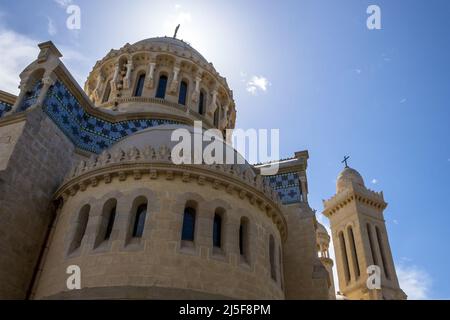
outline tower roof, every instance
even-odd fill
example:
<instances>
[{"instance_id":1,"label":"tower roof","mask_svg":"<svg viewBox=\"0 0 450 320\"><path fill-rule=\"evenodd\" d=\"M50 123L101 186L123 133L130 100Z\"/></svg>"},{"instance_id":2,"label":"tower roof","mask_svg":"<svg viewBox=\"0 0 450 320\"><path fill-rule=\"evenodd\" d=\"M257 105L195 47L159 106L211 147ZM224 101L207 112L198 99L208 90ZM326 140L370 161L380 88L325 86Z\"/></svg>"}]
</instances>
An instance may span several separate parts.
<instances>
[{"instance_id":1,"label":"tower roof","mask_svg":"<svg viewBox=\"0 0 450 320\"><path fill-rule=\"evenodd\" d=\"M352 168L348 167L346 167L339 175L337 179L336 187L336 191L339 192L351 186L352 183L355 184L362 186L365 186L364 181L362 177L358 171Z\"/></svg>"}]
</instances>

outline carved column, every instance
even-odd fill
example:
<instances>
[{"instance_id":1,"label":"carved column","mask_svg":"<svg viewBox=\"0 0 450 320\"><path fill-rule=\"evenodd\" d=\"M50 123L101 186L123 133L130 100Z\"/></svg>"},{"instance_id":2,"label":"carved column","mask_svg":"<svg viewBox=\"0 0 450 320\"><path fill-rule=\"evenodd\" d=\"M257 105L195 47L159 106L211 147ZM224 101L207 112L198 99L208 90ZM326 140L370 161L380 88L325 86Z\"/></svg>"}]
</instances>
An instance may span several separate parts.
<instances>
[{"instance_id":1,"label":"carved column","mask_svg":"<svg viewBox=\"0 0 450 320\"><path fill-rule=\"evenodd\" d=\"M100 99L100 88L105 79L104 78L101 73L97 76L97 79L96 86L93 92L93 94L94 102L97 103Z\"/></svg>"},{"instance_id":2,"label":"carved column","mask_svg":"<svg viewBox=\"0 0 450 320\"><path fill-rule=\"evenodd\" d=\"M198 103L199 99L200 91L200 86L202 79L200 75L196 75L198 76L195 79L195 87L194 92L192 96L192 101L194 104Z\"/></svg>"},{"instance_id":3,"label":"carved column","mask_svg":"<svg viewBox=\"0 0 450 320\"><path fill-rule=\"evenodd\" d=\"M223 112L223 116L221 117L220 124L220 129L225 129L227 127L228 123L228 117L229 103L224 107Z\"/></svg>"},{"instance_id":4,"label":"carved column","mask_svg":"<svg viewBox=\"0 0 450 320\"><path fill-rule=\"evenodd\" d=\"M110 83L112 92L116 92L117 88L117 83L119 75L119 71L120 66L118 62L115 65L115 69L113 77Z\"/></svg>"},{"instance_id":5,"label":"carved column","mask_svg":"<svg viewBox=\"0 0 450 320\"><path fill-rule=\"evenodd\" d=\"M151 62L148 67L148 69L145 81L145 86L150 89L152 89L154 86L154 74L156 66L156 64L155 62Z\"/></svg>"},{"instance_id":6,"label":"carved column","mask_svg":"<svg viewBox=\"0 0 450 320\"><path fill-rule=\"evenodd\" d=\"M300 186L302 194L302 202L308 203L308 197L307 186L306 177L304 176L300 176L299 178L300 182Z\"/></svg>"},{"instance_id":7,"label":"carved column","mask_svg":"<svg viewBox=\"0 0 450 320\"><path fill-rule=\"evenodd\" d=\"M43 77L42 82L43 86L38 97L36 102L35 105L30 108L42 107L46 97L49 89L54 84L56 80L56 76L54 74L50 74Z\"/></svg>"},{"instance_id":8,"label":"carved column","mask_svg":"<svg viewBox=\"0 0 450 320\"><path fill-rule=\"evenodd\" d=\"M123 81L123 88L125 89L129 89L131 85L131 73L133 69L133 64L131 58L130 58L127 63L126 68L127 68L126 75Z\"/></svg>"},{"instance_id":9,"label":"carved column","mask_svg":"<svg viewBox=\"0 0 450 320\"><path fill-rule=\"evenodd\" d=\"M208 106L208 114L212 117L217 107L216 102L217 104L217 100L218 90L216 85L212 93L212 97L211 102Z\"/></svg>"},{"instance_id":10,"label":"carved column","mask_svg":"<svg viewBox=\"0 0 450 320\"><path fill-rule=\"evenodd\" d=\"M178 77L180 69L178 66L174 66L173 71L173 79L172 79L169 92L173 94L174 94L177 92L178 84Z\"/></svg>"}]
</instances>

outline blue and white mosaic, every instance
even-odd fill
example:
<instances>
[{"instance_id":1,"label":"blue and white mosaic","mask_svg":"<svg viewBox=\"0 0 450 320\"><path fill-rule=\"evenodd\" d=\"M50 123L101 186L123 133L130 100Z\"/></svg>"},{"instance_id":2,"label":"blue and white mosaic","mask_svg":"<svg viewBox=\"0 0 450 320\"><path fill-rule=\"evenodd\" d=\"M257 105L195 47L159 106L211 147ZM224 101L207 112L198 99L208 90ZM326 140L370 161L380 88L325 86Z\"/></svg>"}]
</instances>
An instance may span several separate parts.
<instances>
[{"instance_id":1,"label":"blue and white mosaic","mask_svg":"<svg viewBox=\"0 0 450 320\"><path fill-rule=\"evenodd\" d=\"M35 104L38 98L43 85L41 81L37 81L33 87L29 92L27 92L18 109L18 113L26 110L34 104Z\"/></svg>"},{"instance_id":2,"label":"blue and white mosaic","mask_svg":"<svg viewBox=\"0 0 450 320\"><path fill-rule=\"evenodd\" d=\"M50 88L44 103L44 110L48 115L71 140L78 148L96 153L100 153L105 149L109 147L119 140L138 131L151 127L167 124L176 124L177 122L168 120L154 119L148 119L130 120L113 123L96 117L87 113L76 99L64 85L62 82L58 81Z\"/></svg>"},{"instance_id":3,"label":"blue and white mosaic","mask_svg":"<svg viewBox=\"0 0 450 320\"><path fill-rule=\"evenodd\" d=\"M0 101L0 117L1 117L12 109L12 105L2 101Z\"/></svg>"},{"instance_id":4,"label":"blue and white mosaic","mask_svg":"<svg viewBox=\"0 0 450 320\"><path fill-rule=\"evenodd\" d=\"M301 194L300 187L299 178L297 173L283 173L285 174L280 174L267 177L266 178L273 189L278 192L278 194L283 204L288 204L297 203L301 201Z\"/></svg>"}]
</instances>

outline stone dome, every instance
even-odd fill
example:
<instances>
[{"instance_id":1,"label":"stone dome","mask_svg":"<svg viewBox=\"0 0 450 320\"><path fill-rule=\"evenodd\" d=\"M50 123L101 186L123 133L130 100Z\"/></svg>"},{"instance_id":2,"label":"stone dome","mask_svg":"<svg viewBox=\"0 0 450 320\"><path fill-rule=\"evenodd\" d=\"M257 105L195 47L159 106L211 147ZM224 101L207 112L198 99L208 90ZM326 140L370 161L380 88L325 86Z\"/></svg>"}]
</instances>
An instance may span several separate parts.
<instances>
[{"instance_id":1,"label":"stone dome","mask_svg":"<svg viewBox=\"0 0 450 320\"><path fill-rule=\"evenodd\" d=\"M316 233L322 235L328 235L328 233L326 229L322 224L318 222L317 225L317 229Z\"/></svg>"},{"instance_id":2,"label":"stone dome","mask_svg":"<svg viewBox=\"0 0 450 320\"><path fill-rule=\"evenodd\" d=\"M113 155L119 151L126 151L134 148L139 150L143 150L150 145L155 150L159 150L164 147L168 147L168 152L171 153L173 148L179 144L181 140L179 139L172 139L175 130L181 130L178 132L189 134L191 142L191 164L199 164L194 161L194 154L198 146L193 144L197 136L199 141L202 141L201 150L201 156L211 142L207 142L203 141L203 135L207 135L206 131L195 129L193 126L178 124L171 124L169 125L162 125L149 128L135 133L122 139L109 148L108 152ZM237 164L242 172L247 171L249 175L250 173L252 178L255 178L256 174L252 166L246 161L244 157L235 150L231 145L226 143L221 137L216 137L222 146L223 154L223 163L226 164L226 154L232 154Z\"/></svg>"},{"instance_id":3,"label":"stone dome","mask_svg":"<svg viewBox=\"0 0 450 320\"><path fill-rule=\"evenodd\" d=\"M327 230L326 229L321 223L317 222L316 237L317 244L320 246L322 246L322 245L328 249L328 246L330 241L330 237Z\"/></svg>"},{"instance_id":4,"label":"stone dome","mask_svg":"<svg viewBox=\"0 0 450 320\"><path fill-rule=\"evenodd\" d=\"M362 177L359 172L352 168L348 167L346 167L339 175L337 179L336 188L337 192L340 192L348 188L354 184L357 185L364 187L365 186L364 181Z\"/></svg>"},{"instance_id":5,"label":"stone dome","mask_svg":"<svg viewBox=\"0 0 450 320\"><path fill-rule=\"evenodd\" d=\"M84 88L85 92L98 108L117 114L125 114L135 117L154 116L160 119L168 119L181 123L191 125L196 121L202 121L205 128L216 128L222 131L234 128L236 117L235 105L232 92L226 81L204 57L187 43L178 39L166 37L157 37L139 41L133 44L128 43L118 50L112 50L102 59L98 61L89 75Z\"/></svg>"},{"instance_id":6,"label":"stone dome","mask_svg":"<svg viewBox=\"0 0 450 320\"><path fill-rule=\"evenodd\" d=\"M149 46L162 47L167 47L182 54L189 55L195 60L196 59L204 63L208 63L208 61L195 49L188 43L182 40L176 38L168 37L154 37L139 41L131 45L132 46L141 49Z\"/></svg>"}]
</instances>

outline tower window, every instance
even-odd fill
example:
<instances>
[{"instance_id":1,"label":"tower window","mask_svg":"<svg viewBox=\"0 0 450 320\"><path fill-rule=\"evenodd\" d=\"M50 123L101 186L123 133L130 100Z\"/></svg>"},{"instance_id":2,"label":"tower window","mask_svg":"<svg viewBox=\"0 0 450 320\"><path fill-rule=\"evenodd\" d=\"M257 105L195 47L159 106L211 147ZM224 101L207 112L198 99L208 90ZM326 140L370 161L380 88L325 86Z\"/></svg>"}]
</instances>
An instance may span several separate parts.
<instances>
[{"instance_id":1,"label":"tower window","mask_svg":"<svg viewBox=\"0 0 450 320\"><path fill-rule=\"evenodd\" d=\"M341 256L343 260L344 268L344 272L346 283L349 283L350 281L349 260L348 262L347 251L344 236L343 232L340 232L339 235L339 240L341 252Z\"/></svg>"},{"instance_id":2,"label":"tower window","mask_svg":"<svg viewBox=\"0 0 450 320\"><path fill-rule=\"evenodd\" d=\"M147 211L147 204L143 204L138 207L138 208L136 212L134 225L133 230L133 234L132 234L134 238L138 238L142 237L144 229Z\"/></svg>"},{"instance_id":3,"label":"tower window","mask_svg":"<svg viewBox=\"0 0 450 320\"><path fill-rule=\"evenodd\" d=\"M239 231L239 250L241 258L245 261L248 262L249 245L248 244L248 232L249 224L248 219L244 217L244 218L241 219Z\"/></svg>"},{"instance_id":4,"label":"tower window","mask_svg":"<svg viewBox=\"0 0 450 320\"><path fill-rule=\"evenodd\" d=\"M373 260L373 264L378 266L378 260L375 252L375 248L374 245L372 232L370 224L368 224L366 225L367 229L367 234L369 239L369 243L371 254Z\"/></svg>"},{"instance_id":5,"label":"tower window","mask_svg":"<svg viewBox=\"0 0 450 320\"><path fill-rule=\"evenodd\" d=\"M376 227L376 233L379 247L381 255L381 264L382 262L384 272L387 279L390 279L390 276L387 265L387 258L386 253L384 249L383 241L381 233L378 227Z\"/></svg>"},{"instance_id":6,"label":"tower window","mask_svg":"<svg viewBox=\"0 0 450 320\"><path fill-rule=\"evenodd\" d=\"M165 98L167 83L168 79L167 76L163 75L161 75L159 79L156 95L156 98L164 99Z\"/></svg>"},{"instance_id":7,"label":"tower window","mask_svg":"<svg viewBox=\"0 0 450 320\"><path fill-rule=\"evenodd\" d=\"M102 100L102 103L105 103L109 101L111 92L111 86L110 81L108 81L105 88Z\"/></svg>"},{"instance_id":8,"label":"tower window","mask_svg":"<svg viewBox=\"0 0 450 320\"><path fill-rule=\"evenodd\" d=\"M198 112L201 116L202 115L204 114L205 100L205 95L203 91L203 90L200 91L199 100Z\"/></svg>"},{"instance_id":9,"label":"tower window","mask_svg":"<svg viewBox=\"0 0 450 320\"><path fill-rule=\"evenodd\" d=\"M187 95L188 86L186 82L184 81L182 81L180 85L180 87L179 98L178 103L182 105L186 105L186 101Z\"/></svg>"},{"instance_id":10,"label":"tower window","mask_svg":"<svg viewBox=\"0 0 450 320\"><path fill-rule=\"evenodd\" d=\"M220 214L216 213L214 217L213 228L213 246L217 248L221 248L222 242L222 218Z\"/></svg>"},{"instance_id":11,"label":"tower window","mask_svg":"<svg viewBox=\"0 0 450 320\"><path fill-rule=\"evenodd\" d=\"M90 206L91 205L86 205L84 206L83 206L79 213L78 218L76 224L74 236L71 244L69 252L72 252L80 247L84 236L85 234L89 218Z\"/></svg>"},{"instance_id":12,"label":"tower window","mask_svg":"<svg viewBox=\"0 0 450 320\"><path fill-rule=\"evenodd\" d=\"M275 282L277 279L276 275L275 256L275 244L274 240L273 235L270 235L269 244L269 251L270 267L271 277Z\"/></svg>"},{"instance_id":13,"label":"tower window","mask_svg":"<svg viewBox=\"0 0 450 320\"><path fill-rule=\"evenodd\" d=\"M114 224L116 213L116 207L114 206L111 210L109 214L107 227L106 230L104 238L104 240L109 240L109 239L111 235Z\"/></svg>"},{"instance_id":14,"label":"tower window","mask_svg":"<svg viewBox=\"0 0 450 320\"><path fill-rule=\"evenodd\" d=\"M196 214L196 210L191 207L186 207L184 211L183 223L182 230L182 240L185 241L194 241L195 222Z\"/></svg>"},{"instance_id":15,"label":"tower window","mask_svg":"<svg viewBox=\"0 0 450 320\"><path fill-rule=\"evenodd\" d=\"M355 267L355 279L359 278L360 274L359 262L357 253L353 230L352 227L349 227L348 229L348 233L352 256L352 260Z\"/></svg>"},{"instance_id":16,"label":"tower window","mask_svg":"<svg viewBox=\"0 0 450 320\"><path fill-rule=\"evenodd\" d=\"M145 74L141 74L138 78L136 83L136 87L135 91L134 96L138 97L142 96L145 80L146 75Z\"/></svg>"},{"instance_id":17,"label":"tower window","mask_svg":"<svg viewBox=\"0 0 450 320\"><path fill-rule=\"evenodd\" d=\"M282 253L281 246L280 246L278 251L279 255L279 265L280 283L281 289L284 289L283 272L283 270L282 265L283 267L282 260Z\"/></svg>"}]
</instances>

